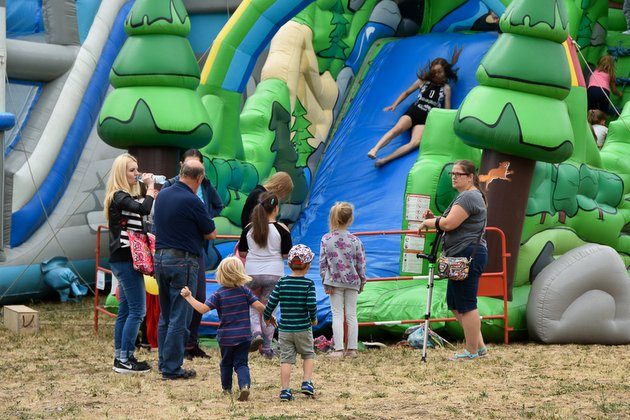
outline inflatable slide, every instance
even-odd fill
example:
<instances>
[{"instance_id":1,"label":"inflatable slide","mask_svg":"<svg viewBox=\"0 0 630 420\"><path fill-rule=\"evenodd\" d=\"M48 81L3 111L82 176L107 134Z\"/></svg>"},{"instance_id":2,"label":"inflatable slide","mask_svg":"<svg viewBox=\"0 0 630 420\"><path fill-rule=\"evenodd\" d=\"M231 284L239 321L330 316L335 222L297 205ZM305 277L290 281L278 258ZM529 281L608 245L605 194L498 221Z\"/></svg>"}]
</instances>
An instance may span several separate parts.
<instances>
[{"instance_id":1,"label":"inflatable slide","mask_svg":"<svg viewBox=\"0 0 630 420\"><path fill-rule=\"evenodd\" d=\"M446 34L413 36L419 26L393 2L320 2L310 5L276 33L262 75L263 83L289 89L289 100L266 93L266 102L246 103L241 119L242 151L237 136L230 149L223 146L220 131L215 145L207 150L211 162L235 160L231 168L245 165L252 153L269 153L278 135L253 143L249 137L250 116L256 111L257 128L264 130L271 118L264 109L279 105L292 115L290 127L297 156L282 168L303 168L307 180L313 179L307 199L291 202L305 207L294 228L294 239L318 249L319 238L325 233L328 208L337 200L349 200L357 205L356 231L394 230L407 226L405 194L429 195L431 208L439 214L453 197L446 175L449 163L462 158L472 159L486 171L501 163L478 149L491 149L507 155L513 166L520 159L529 159L530 174L516 165L520 184L493 183L492 190L515 192L512 208L500 205L502 191L491 200L492 221L508 233L508 250L513 256L508 262L509 324L521 337L528 329L533 338L554 341L530 320L538 318L542 327L553 320L537 314L526 318L526 308L535 307L541 297L531 283L546 284L551 268L563 265L563 254L578 245L589 242L615 248L619 256L613 267L627 265L627 208L623 200L627 170L617 171L619 156L609 156L627 148L614 140L598 155L585 123L585 83L576 51L568 38L569 32L584 44L580 54L602 54L584 39L586 31L596 34L600 27L589 19L602 13L570 1L554 1L543 5L525 1L510 2L507 12L501 2L426 1L421 9L420 31ZM469 95L468 106L455 111L432 111L415 166L411 156L376 170L364 156L379 135L397 118L381 112L413 79L416 67L436 55L447 55L458 42L472 53L461 64L462 81L455 86L455 95ZM604 292L611 300L608 306L592 313L592 324L612 325L587 340L578 333L574 318L560 323L566 328L562 340L602 342L627 342L629 334L621 333L629 320L625 311L617 311L627 302L628 278L625 270L593 273L573 263L584 279L565 300L557 299L544 303L556 309L552 317L561 317L574 303L580 307L589 301L578 297L602 281L610 282L618 292ZM368 285L359 302L359 321L384 321L423 317L423 281ZM408 271L401 258L401 239L379 236L365 239L370 277L391 276ZM311 131L310 150L301 148L305 127L325 124L330 111L335 117L330 136L319 137L316 129ZM489 34L474 35L457 32L492 23L493 14L501 17L499 42ZM517 125L499 117L504 94L515 102ZM438 317L449 315L444 305L444 282L438 282L432 314ZM330 76L337 82L338 94L335 106L329 109L328 93L313 99L312 91L326 91ZM502 321L485 320L484 336L497 340L502 334ZM503 304L500 299L481 298L480 314L495 314ZM278 62L290 62L298 53L289 54L289 46L303 50L300 69L286 69ZM247 173L238 170L240 178L226 172L227 190L239 190ZM222 98L226 84L212 84L212 89L200 88L201 94ZM320 322L330 320L326 297L319 291ZM536 109L547 109L553 120L534 123ZM594 230L593 214L605 222L605 229ZM413 38L388 42L378 38L407 35ZM303 70L317 60L318 79L311 70ZM238 210L239 195L230 196L229 203ZM270 168L257 168L257 176L264 179ZM511 211L524 216L510 225ZM458 327L448 323L449 331L458 335ZM281 154L267 158L278 163ZM506 146L520 141L531 145ZM551 206L545 206L541 200L553 200ZM303 71L303 81L293 79ZM310 276L319 278L316 267ZM479 81L482 86L469 91ZM308 125L299 120L306 115ZM227 224L233 223L226 211Z\"/></svg>"},{"instance_id":2,"label":"inflatable slide","mask_svg":"<svg viewBox=\"0 0 630 420\"><path fill-rule=\"evenodd\" d=\"M47 282L45 273L62 266L78 274L71 276L83 285L94 283L94 265L96 229L105 222L102 211L105 186L112 160L122 151L105 144L96 133L96 120L110 85L110 70L127 37L123 24L135 2L126 0L110 0L48 1L24 0L7 2L7 74L9 81L5 89L7 111L15 115L16 125L4 135L4 185L2 227L0 237L0 304L23 301L52 295L55 281ZM213 39L239 4L234 1L216 1L206 2L186 1L197 30L190 33L190 42L198 59L202 60Z\"/></svg>"},{"instance_id":3,"label":"inflatable slide","mask_svg":"<svg viewBox=\"0 0 630 420\"><path fill-rule=\"evenodd\" d=\"M4 243L7 258L0 287L0 299L34 296L44 291L38 263L60 255L71 256L73 266L90 268L95 226L103 222L100 201L111 158L125 148L166 176L176 173L179 150L197 146L205 155L206 172L227 207L215 220L220 235L240 234L240 213L249 192L278 170L290 173L296 187L282 209L281 218L291 224L294 243L305 243L318 252L320 238L327 230L328 209L338 200L352 201L357 210L353 231L389 231L414 227L407 198L411 195L428 197L428 206L439 215L454 196L447 172L454 161L466 158L480 165L488 196L490 223L501 228L508 236L509 324L520 337L527 333L543 342L630 342L628 305L630 285L627 269L630 260L628 190L630 170L624 157L630 150L623 99L615 105L624 112L611 124L609 137L601 152L594 144L586 118L586 63L594 63L606 50L606 41L619 64L618 83L623 82L624 40L607 32L607 17L618 27L618 9L603 2L510 0L246 0L218 25L193 14L204 2L173 0L102 1L93 24L106 25L86 35L58 34L77 50L71 69L53 77L52 82L24 90L26 108L36 101L30 118L17 118L22 133L34 133L31 141L11 140L5 148L5 207L11 207ZM392 114L382 110L416 79L416 73L435 57L450 58L456 48L463 48L450 110L434 109L429 115L419 150L378 169L366 153L407 107L406 101ZM426 266L405 262L404 239L397 235L365 236L369 277L420 276L417 280L369 284L359 301L359 321L385 321L423 318ZM331 319L327 296L318 288L319 329L327 328ZM444 301L445 282L437 281L432 315L448 316ZM483 320L483 332L490 340L502 337L503 321ZM496 313L503 303L502 299L480 298L480 314ZM592 331L602 331L587 338L579 332L582 313L587 313ZM409 140L403 134L383 150L385 154ZM461 335L455 323L434 326ZM224 255L231 253L234 243L218 244ZM399 334L401 325L379 329ZM319 279L316 260L310 277ZM597 258L607 258L608 264L591 263ZM491 255L499 255L491 240Z\"/></svg>"}]
</instances>

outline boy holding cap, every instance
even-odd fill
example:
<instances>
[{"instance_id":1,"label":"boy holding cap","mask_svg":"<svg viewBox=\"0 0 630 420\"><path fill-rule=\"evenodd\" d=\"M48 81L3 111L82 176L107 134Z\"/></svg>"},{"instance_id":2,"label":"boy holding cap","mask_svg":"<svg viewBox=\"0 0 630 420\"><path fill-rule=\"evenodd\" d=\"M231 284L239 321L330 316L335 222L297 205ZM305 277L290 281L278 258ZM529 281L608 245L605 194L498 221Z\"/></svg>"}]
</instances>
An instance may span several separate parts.
<instances>
[{"instance_id":1,"label":"boy holding cap","mask_svg":"<svg viewBox=\"0 0 630 420\"><path fill-rule=\"evenodd\" d=\"M293 399L290 383L291 370L296 361L296 355L300 354L303 360L303 381L301 387L301 392L306 395L313 396L315 391L312 381L315 354L311 327L317 325L316 311L317 311L315 288L313 281L305 277L310 268L314 255L309 247L301 244L291 247L288 256L288 264L292 274L279 280L269 298L263 315L265 322L269 324L273 312L279 303L281 310L281 317L278 323L279 331L279 344L281 367L281 391L279 396L281 401L289 401Z\"/></svg>"}]
</instances>

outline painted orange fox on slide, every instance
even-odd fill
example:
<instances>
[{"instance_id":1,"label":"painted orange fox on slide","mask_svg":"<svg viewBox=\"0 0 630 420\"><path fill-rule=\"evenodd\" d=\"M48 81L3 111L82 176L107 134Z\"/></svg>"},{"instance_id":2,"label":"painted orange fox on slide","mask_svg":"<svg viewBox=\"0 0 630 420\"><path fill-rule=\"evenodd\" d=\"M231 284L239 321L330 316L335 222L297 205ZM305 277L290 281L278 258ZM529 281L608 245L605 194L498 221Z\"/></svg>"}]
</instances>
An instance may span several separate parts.
<instances>
[{"instance_id":1,"label":"painted orange fox on slide","mask_svg":"<svg viewBox=\"0 0 630 420\"><path fill-rule=\"evenodd\" d=\"M511 179L507 177L515 172L510 170L509 171L510 162L504 161L500 162L498 167L493 169L489 170L487 174L480 174L479 179L480 183L485 183L485 189L487 190L490 183L496 179L507 181L511 183Z\"/></svg>"}]
</instances>

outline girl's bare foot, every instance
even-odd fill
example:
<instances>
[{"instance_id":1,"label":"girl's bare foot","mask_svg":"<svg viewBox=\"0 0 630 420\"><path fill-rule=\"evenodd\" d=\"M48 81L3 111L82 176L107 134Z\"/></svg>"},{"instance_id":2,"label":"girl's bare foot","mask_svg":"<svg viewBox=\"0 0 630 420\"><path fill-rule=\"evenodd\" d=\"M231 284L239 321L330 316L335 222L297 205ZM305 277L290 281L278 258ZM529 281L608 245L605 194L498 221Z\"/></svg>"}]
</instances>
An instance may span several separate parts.
<instances>
[{"instance_id":1,"label":"girl's bare foot","mask_svg":"<svg viewBox=\"0 0 630 420\"><path fill-rule=\"evenodd\" d=\"M369 159L374 159L376 158L377 150L375 150L374 148L370 150L367 155Z\"/></svg>"},{"instance_id":2,"label":"girl's bare foot","mask_svg":"<svg viewBox=\"0 0 630 420\"><path fill-rule=\"evenodd\" d=\"M375 162L374 166L377 168L379 168L386 164L388 161L385 159L379 159Z\"/></svg>"}]
</instances>

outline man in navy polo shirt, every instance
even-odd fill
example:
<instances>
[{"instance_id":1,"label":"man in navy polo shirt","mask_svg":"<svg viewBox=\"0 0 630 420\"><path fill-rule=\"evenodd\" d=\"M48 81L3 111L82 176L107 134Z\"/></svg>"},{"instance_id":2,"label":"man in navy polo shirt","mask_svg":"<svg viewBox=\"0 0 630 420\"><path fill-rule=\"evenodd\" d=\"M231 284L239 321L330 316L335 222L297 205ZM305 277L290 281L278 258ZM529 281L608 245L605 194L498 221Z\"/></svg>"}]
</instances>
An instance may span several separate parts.
<instances>
[{"instance_id":1,"label":"man in navy polo shirt","mask_svg":"<svg viewBox=\"0 0 630 420\"><path fill-rule=\"evenodd\" d=\"M189 379L196 376L196 371L183 369L184 347L189 332L187 328L192 317L192 308L180 295L181 289L186 286L195 294L197 284L198 260L203 251L204 241L216 238L215 226L205 206L198 198L196 193L205 176L204 165L198 161L190 160L182 165L180 172L180 179L175 184L159 193L154 206L154 222L156 237L155 271L159 289L160 315L158 331L159 360L158 365L164 379Z\"/></svg>"}]
</instances>

